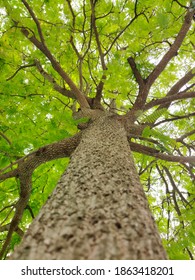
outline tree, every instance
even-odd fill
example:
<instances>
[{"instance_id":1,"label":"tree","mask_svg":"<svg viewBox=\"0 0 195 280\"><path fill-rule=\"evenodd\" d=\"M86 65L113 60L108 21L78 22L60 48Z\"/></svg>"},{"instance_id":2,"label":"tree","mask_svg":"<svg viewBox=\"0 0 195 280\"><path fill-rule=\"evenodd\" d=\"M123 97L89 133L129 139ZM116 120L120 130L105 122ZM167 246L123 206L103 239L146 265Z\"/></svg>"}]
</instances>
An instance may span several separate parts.
<instances>
[{"instance_id":1,"label":"tree","mask_svg":"<svg viewBox=\"0 0 195 280\"><path fill-rule=\"evenodd\" d=\"M161 241L171 259L194 259L195 226L194 207L195 196L194 187L195 150L194 109L194 81L195 71L192 54L195 48L193 19L194 15L194 1L174 1L162 0L154 5L154 1L108 1L102 0L78 1L64 0L20 1L12 0L1 3L1 50L0 54L1 72L1 121L0 125L1 147L1 207L0 211L1 259L5 257L24 236L21 244L12 255L12 259L51 259L166 259L166 254L162 246ZM156 220L158 231L154 222L151 210ZM26 230L31 222L30 230ZM65 173L59 178L65 168Z\"/></svg>"}]
</instances>

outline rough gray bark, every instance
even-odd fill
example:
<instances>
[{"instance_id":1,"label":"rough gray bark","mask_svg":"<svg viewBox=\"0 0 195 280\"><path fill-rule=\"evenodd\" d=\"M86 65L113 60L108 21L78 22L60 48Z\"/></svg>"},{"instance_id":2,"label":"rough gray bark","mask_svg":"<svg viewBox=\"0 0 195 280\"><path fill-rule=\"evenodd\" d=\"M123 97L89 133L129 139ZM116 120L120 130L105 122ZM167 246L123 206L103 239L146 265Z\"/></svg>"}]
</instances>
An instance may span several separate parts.
<instances>
[{"instance_id":1,"label":"rough gray bark","mask_svg":"<svg viewBox=\"0 0 195 280\"><path fill-rule=\"evenodd\" d=\"M21 244L12 255L11 259L166 259L166 254L162 246L158 232L152 216L135 167L127 139L125 130L121 124L113 117L102 117L97 120L83 133L82 140L73 154L68 169L61 178L54 192L30 227Z\"/></svg>"}]
</instances>

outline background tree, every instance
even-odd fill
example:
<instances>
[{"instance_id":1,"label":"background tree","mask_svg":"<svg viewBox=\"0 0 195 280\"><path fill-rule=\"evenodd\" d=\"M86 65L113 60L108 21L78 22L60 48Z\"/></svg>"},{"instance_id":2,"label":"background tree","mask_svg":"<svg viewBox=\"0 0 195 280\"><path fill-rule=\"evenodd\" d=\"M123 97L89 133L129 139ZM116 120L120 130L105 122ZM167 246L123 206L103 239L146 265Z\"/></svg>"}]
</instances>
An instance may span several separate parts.
<instances>
[{"instance_id":1,"label":"background tree","mask_svg":"<svg viewBox=\"0 0 195 280\"><path fill-rule=\"evenodd\" d=\"M154 4L153 0L141 1L106 1L100 0L82 1L60 0L56 1L48 0L40 1L10 0L1 2L1 45L0 56L1 86L0 95L1 101L0 144L1 186L0 233L2 258L19 243L23 234L42 206L47 200L68 163L68 159L83 138L86 146L85 140L92 132L101 142L100 131L105 131L104 158L112 154L110 134L114 137L113 144L120 148L116 164L117 172L123 164L120 155L125 155L124 171L128 160L126 156L127 146L125 131L136 163L137 169L165 247L170 259L193 259L195 238L194 193L195 131L194 127L195 73L193 53L195 48L193 19L194 13L194 1L176 1L162 0ZM75 150L72 166L76 167L75 157L81 158L86 152L83 145L83 150ZM132 228L133 223L129 214L126 228ZM120 234L121 224L116 222L115 232ZM101 150L96 141L90 148ZM143 201L138 210L148 208ZM74 173L80 175L83 169L79 167ZM132 199L132 192L122 202ZM137 217L138 224L146 217ZM104 201L113 206L113 200ZM137 209L138 199L132 207ZM119 201L120 211L124 206ZM166 258L162 249L161 258ZM109 127L108 132L105 128L104 123ZM134 188L139 184L137 178ZM141 193L139 188L139 197L144 197ZM152 222L148 220L155 232ZM120 258L128 258L128 254Z\"/></svg>"}]
</instances>

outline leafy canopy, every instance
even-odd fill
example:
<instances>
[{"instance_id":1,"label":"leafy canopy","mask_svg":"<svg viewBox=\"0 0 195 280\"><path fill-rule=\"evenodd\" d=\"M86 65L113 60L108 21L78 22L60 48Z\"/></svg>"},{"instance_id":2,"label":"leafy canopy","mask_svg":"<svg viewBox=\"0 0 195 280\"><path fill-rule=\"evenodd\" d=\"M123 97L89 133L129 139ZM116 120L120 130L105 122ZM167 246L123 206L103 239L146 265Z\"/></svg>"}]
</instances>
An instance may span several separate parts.
<instances>
[{"instance_id":1,"label":"leafy canopy","mask_svg":"<svg viewBox=\"0 0 195 280\"><path fill-rule=\"evenodd\" d=\"M142 128L140 133L130 131L129 137L140 177L148 197L149 202L157 223L170 259L193 259L195 255L195 213L194 209L195 195L194 155L195 145L195 112L195 94L194 90L195 80L195 69L193 52L195 48L194 25L192 20L193 8L189 1L152 0L140 1L81 0L77 1L65 0L38 0L25 1L12 0L0 2L0 18L1 22L0 41L0 73L1 77L0 94L0 169L4 170L5 167L35 150L50 143L72 136L78 132L77 124L81 121L75 120L74 116L79 107L85 112L85 108L106 110L127 118L128 123L133 118L135 124ZM32 193L20 224L20 229L25 230L53 189L68 163L68 158L45 163L36 169L32 178ZM0 245L3 246L9 224L13 220L15 206L20 192L20 183L17 177L0 182ZM20 241L19 234L13 233L10 249Z\"/></svg>"}]
</instances>

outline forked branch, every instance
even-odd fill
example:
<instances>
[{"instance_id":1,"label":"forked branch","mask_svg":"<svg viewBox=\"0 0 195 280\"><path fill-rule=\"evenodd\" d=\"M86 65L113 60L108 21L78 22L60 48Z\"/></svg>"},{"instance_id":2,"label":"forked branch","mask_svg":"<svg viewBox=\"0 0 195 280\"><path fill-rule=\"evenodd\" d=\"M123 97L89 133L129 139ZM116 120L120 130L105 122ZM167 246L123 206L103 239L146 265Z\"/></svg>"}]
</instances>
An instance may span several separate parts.
<instances>
[{"instance_id":1,"label":"forked branch","mask_svg":"<svg viewBox=\"0 0 195 280\"><path fill-rule=\"evenodd\" d=\"M138 110L142 110L146 103L147 97L149 93L149 91L151 87L166 67L172 58L176 55L182 44L184 39L185 39L187 32L189 31L194 14L194 10L189 9L186 15L182 26L176 37L175 41L174 42L166 53L151 73L143 83L142 78L138 70L137 69L135 62L132 58L129 58L128 61L132 69L137 82L139 86L139 92L134 104L130 112L127 113L127 117L130 119L133 119L136 111ZM193 70L185 76L183 80L180 80L176 86L175 84L175 88L171 89L170 95L173 93L171 92L181 88L180 86L189 79L191 79L194 74Z\"/></svg>"}]
</instances>

